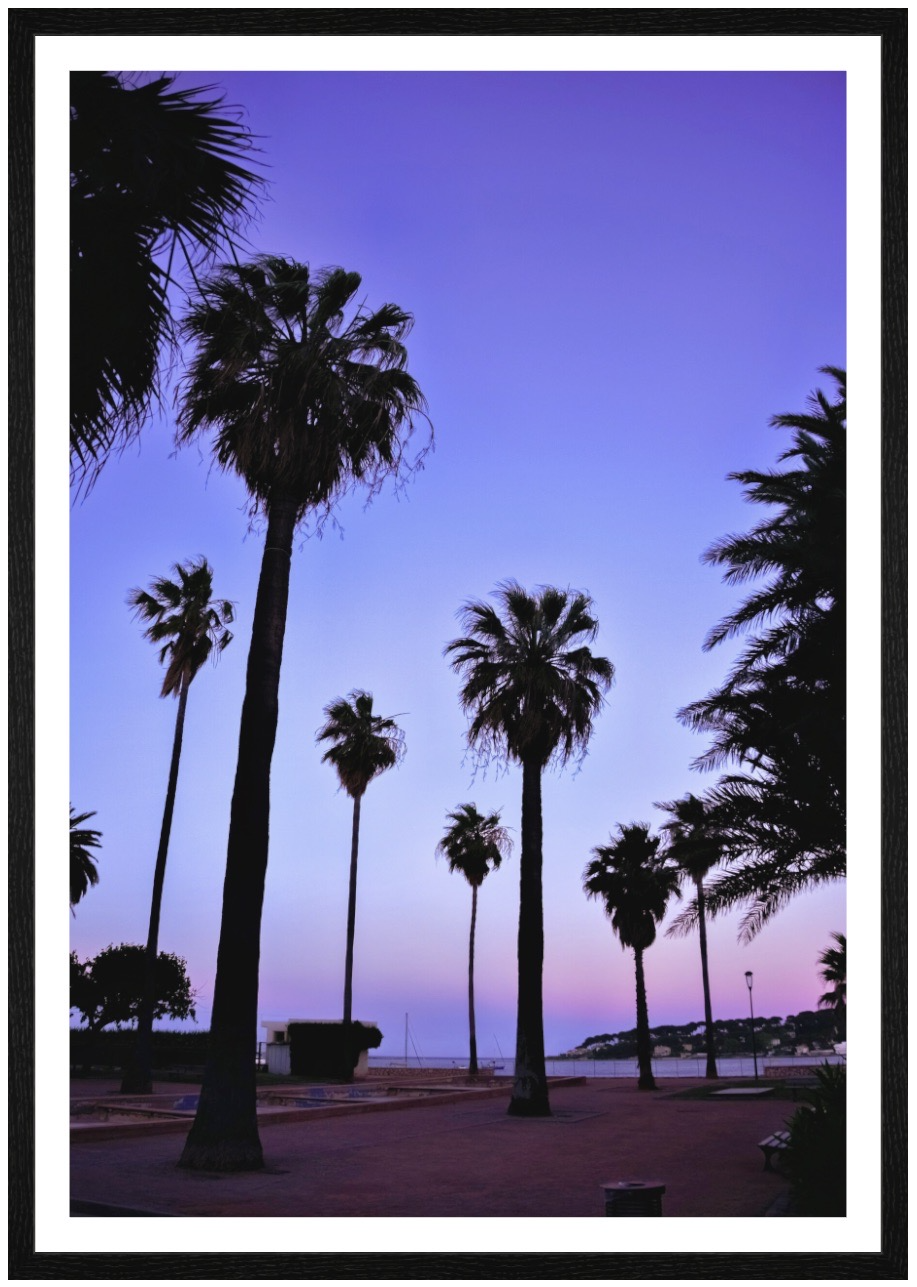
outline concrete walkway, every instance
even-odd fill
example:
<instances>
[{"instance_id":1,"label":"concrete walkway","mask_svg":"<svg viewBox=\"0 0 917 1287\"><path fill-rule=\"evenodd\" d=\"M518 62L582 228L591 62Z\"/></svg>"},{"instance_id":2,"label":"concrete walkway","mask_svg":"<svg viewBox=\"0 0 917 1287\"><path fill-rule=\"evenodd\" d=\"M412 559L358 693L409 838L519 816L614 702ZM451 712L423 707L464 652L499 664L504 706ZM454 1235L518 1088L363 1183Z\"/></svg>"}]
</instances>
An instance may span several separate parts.
<instances>
[{"instance_id":1,"label":"concrete walkway","mask_svg":"<svg viewBox=\"0 0 917 1287\"><path fill-rule=\"evenodd\" d=\"M666 1185L662 1215L680 1217L765 1216L788 1187L784 1178L765 1170L757 1142L783 1125L793 1106L776 1100L686 1099L680 1093L705 1083L687 1079L660 1081L657 1092L639 1092L631 1079L588 1079L584 1083L551 1087L552 1118L522 1119L507 1116L509 1084L501 1096L468 1094L448 1103L425 1102L398 1110L310 1117L306 1120L264 1122L260 1132L267 1166L260 1173L226 1174L187 1172L177 1168L184 1132L92 1138L90 1129L71 1135L71 1193L75 1214L116 1214L109 1207L126 1208L132 1214L183 1216L604 1216L602 1184L627 1180L658 1181ZM74 1082L74 1095L100 1095L111 1089L103 1083ZM197 1091L197 1086L156 1086L176 1096Z\"/></svg>"}]
</instances>

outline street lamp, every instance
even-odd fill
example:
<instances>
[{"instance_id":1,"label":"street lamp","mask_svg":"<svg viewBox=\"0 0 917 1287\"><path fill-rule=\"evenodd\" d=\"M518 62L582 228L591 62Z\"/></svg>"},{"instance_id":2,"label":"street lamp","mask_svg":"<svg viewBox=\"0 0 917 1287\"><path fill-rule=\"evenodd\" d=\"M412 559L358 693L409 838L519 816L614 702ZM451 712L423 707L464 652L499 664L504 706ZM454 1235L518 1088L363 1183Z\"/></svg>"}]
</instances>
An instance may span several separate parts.
<instances>
[{"instance_id":1,"label":"street lamp","mask_svg":"<svg viewBox=\"0 0 917 1287\"><path fill-rule=\"evenodd\" d=\"M751 1021L752 1046L754 1065L754 1079L757 1084L758 1080L758 1072L753 1005L752 995L753 981L753 974L750 970L745 973L745 980L748 988L749 994Z\"/></svg>"}]
</instances>

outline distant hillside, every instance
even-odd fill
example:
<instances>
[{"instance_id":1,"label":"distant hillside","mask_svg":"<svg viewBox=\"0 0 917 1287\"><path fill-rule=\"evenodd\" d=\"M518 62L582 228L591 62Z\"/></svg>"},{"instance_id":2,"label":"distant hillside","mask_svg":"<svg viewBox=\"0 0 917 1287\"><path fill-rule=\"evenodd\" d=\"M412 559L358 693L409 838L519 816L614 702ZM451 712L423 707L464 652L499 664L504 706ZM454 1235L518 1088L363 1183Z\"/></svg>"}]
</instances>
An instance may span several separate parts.
<instances>
[{"instance_id":1,"label":"distant hillside","mask_svg":"<svg viewBox=\"0 0 917 1287\"><path fill-rule=\"evenodd\" d=\"M802 1011L787 1017L755 1018L754 1024L756 1049L759 1055L791 1055L832 1051L834 1041L843 1040L845 1033L837 1033L835 1016L832 1010ZM699 1021L682 1025L656 1025L651 1028L651 1040L656 1057L696 1055L704 1051L704 1024ZM553 1058L636 1059L636 1029L621 1032L597 1034L586 1038L581 1045ZM716 1052L722 1056L752 1054L751 1018L715 1020Z\"/></svg>"}]
</instances>

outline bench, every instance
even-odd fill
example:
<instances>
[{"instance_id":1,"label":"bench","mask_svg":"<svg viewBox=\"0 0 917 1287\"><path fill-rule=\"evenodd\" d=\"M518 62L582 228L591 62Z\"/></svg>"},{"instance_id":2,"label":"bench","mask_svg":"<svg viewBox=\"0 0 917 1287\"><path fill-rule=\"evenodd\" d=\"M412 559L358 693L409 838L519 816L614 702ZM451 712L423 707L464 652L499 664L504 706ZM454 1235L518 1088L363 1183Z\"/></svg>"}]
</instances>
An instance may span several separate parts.
<instances>
[{"instance_id":1,"label":"bench","mask_svg":"<svg viewBox=\"0 0 917 1287\"><path fill-rule=\"evenodd\" d=\"M789 1132L784 1130L778 1130L760 1142L758 1146L764 1154L765 1160L764 1169L774 1171L771 1162L773 1157L787 1148L789 1137Z\"/></svg>"}]
</instances>

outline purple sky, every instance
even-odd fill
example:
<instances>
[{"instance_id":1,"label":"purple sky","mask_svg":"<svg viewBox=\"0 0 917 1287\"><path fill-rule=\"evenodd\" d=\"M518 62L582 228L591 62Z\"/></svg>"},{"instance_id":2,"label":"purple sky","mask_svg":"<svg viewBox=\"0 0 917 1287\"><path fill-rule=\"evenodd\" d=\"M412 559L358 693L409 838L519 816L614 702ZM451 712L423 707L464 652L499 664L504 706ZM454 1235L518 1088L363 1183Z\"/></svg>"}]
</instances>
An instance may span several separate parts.
<instances>
[{"instance_id":1,"label":"purple sky","mask_svg":"<svg viewBox=\"0 0 917 1287\"><path fill-rule=\"evenodd\" d=\"M219 83L261 140L271 193L249 235L253 248L360 271L368 304L392 300L416 314L409 364L429 400L437 447L406 497L347 502L338 515L344 531L305 541L294 556L272 784L271 846L264 911L259 1019L334 1018L341 1013L351 806L313 742L325 703L357 686L372 690L380 714L402 713L408 753L402 766L372 784L363 802L353 1012L382 1026L385 1053L400 1052L406 1011L421 1055L460 1055L467 1046L465 997L470 890L433 855L448 811L464 800L502 810L517 851L482 887L475 978L480 1053L514 1046L520 771L472 777L454 677L441 650L458 633L457 608L509 577L588 590L601 626L595 647L618 671L582 770L544 779L545 1024L548 1053L634 1023L633 963L581 886L582 867L618 822L662 820L652 804L712 782L689 767L706 743L679 726L674 711L722 681L731 651L700 652L705 633L738 599L699 558L710 542L757 520L728 471L773 466L789 435L767 426L772 413L801 410L823 364L845 365L845 87L842 73L185 73L181 85ZM71 945L83 957L111 943L144 941L176 705L158 698L161 668L126 606L127 590L199 553L214 565L216 593L237 601L236 638L215 669L204 668L191 688L159 946L187 957L202 1026L209 1022L231 788L262 533L247 534L244 490L191 448L173 459L168 418L105 470L93 493L71 513L71 802L103 831L99 884L76 909ZM743 971L755 970L755 1013L774 1016L816 1005L818 954L845 925L844 888L799 898L747 948L736 945L736 917L715 921L709 931L714 1012L725 1018L748 1012ZM697 940L660 939L646 957L651 1023L686 1022L702 1016Z\"/></svg>"}]
</instances>

